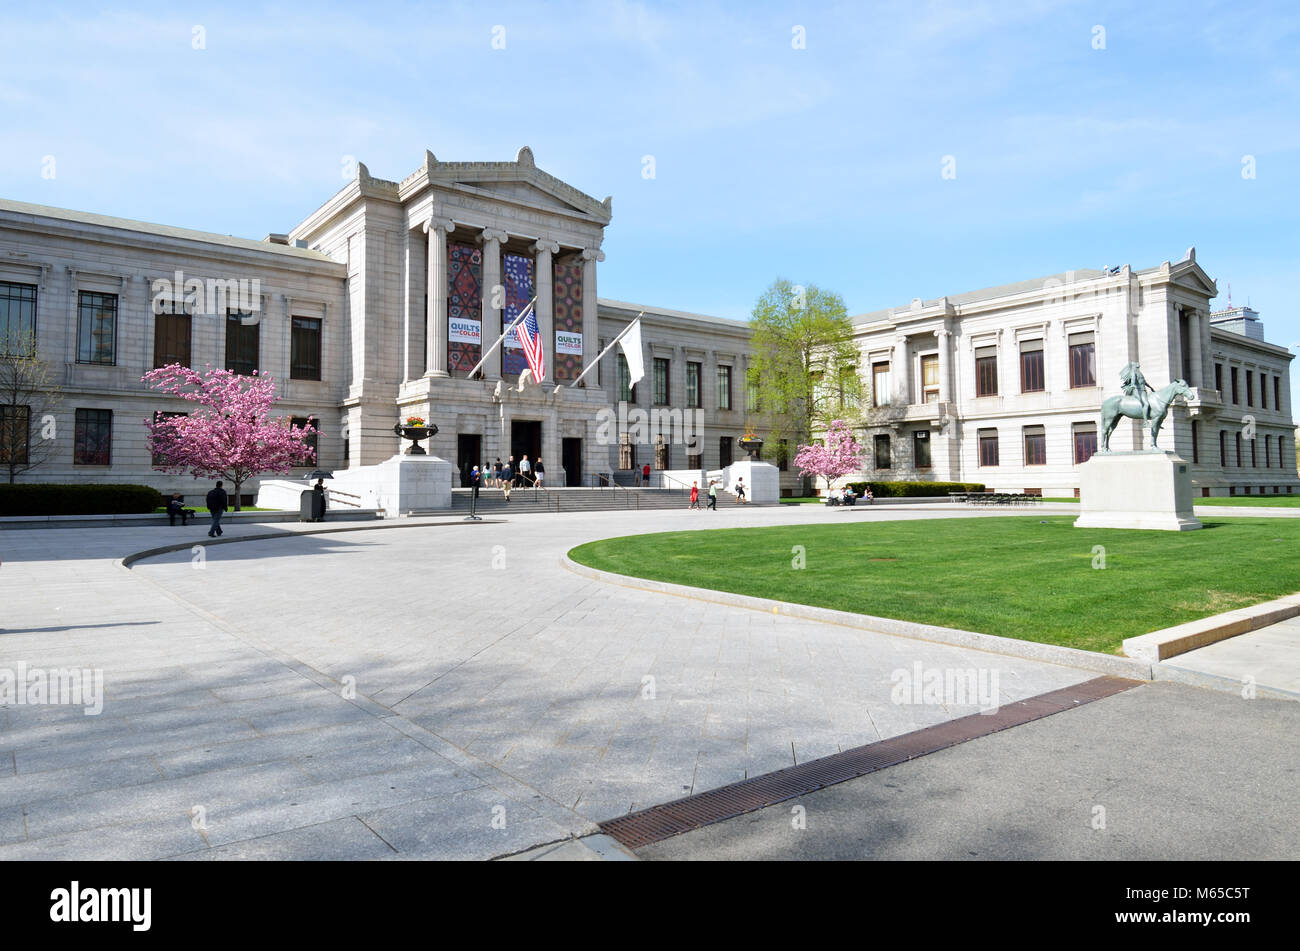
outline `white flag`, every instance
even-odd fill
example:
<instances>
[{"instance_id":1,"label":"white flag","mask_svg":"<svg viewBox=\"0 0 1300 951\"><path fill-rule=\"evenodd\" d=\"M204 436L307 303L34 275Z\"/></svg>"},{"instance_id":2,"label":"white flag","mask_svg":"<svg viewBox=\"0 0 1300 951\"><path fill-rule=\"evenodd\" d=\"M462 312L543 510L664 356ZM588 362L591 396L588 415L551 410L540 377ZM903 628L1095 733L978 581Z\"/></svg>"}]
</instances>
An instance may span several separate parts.
<instances>
[{"instance_id":1,"label":"white flag","mask_svg":"<svg viewBox=\"0 0 1300 951\"><path fill-rule=\"evenodd\" d=\"M619 343L625 357L628 366L630 377L630 384L637 384L644 376L644 364L639 317L629 331L620 339Z\"/></svg>"}]
</instances>

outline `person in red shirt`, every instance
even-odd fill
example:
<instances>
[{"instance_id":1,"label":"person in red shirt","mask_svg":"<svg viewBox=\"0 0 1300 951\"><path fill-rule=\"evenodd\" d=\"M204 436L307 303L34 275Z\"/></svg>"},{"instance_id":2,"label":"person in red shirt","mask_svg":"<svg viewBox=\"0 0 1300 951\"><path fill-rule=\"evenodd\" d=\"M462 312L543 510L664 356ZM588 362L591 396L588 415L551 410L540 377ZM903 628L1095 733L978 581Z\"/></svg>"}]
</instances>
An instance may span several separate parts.
<instances>
[{"instance_id":1,"label":"person in red shirt","mask_svg":"<svg viewBox=\"0 0 1300 951\"><path fill-rule=\"evenodd\" d=\"M699 493L698 482L693 482L690 493L690 503L688 507L689 508L703 511L702 510L699 504Z\"/></svg>"},{"instance_id":2,"label":"person in red shirt","mask_svg":"<svg viewBox=\"0 0 1300 951\"><path fill-rule=\"evenodd\" d=\"M651 467L648 462L643 465L642 472L642 485L649 488L650 482Z\"/></svg>"}]
</instances>

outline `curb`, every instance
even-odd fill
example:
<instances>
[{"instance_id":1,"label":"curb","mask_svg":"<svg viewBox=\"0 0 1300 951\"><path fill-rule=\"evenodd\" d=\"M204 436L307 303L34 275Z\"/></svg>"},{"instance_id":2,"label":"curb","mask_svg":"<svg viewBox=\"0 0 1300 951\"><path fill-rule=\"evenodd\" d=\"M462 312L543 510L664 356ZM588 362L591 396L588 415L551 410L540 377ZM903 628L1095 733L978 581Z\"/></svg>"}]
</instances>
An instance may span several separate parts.
<instances>
[{"instance_id":1,"label":"curb","mask_svg":"<svg viewBox=\"0 0 1300 951\"><path fill-rule=\"evenodd\" d=\"M1200 619L1124 640L1121 645L1125 654L1151 664L1157 664L1172 657L1300 615L1300 592L1282 598Z\"/></svg>"},{"instance_id":2,"label":"curb","mask_svg":"<svg viewBox=\"0 0 1300 951\"><path fill-rule=\"evenodd\" d=\"M817 621L894 636L949 645L1098 672L1103 674L1149 681L1153 679L1152 664L1140 659L1102 654L1089 651L913 622L884 618L725 592L630 577L587 567L574 561L566 553L561 556L561 566L574 573L604 583L797 618Z\"/></svg>"},{"instance_id":3,"label":"curb","mask_svg":"<svg viewBox=\"0 0 1300 951\"><path fill-rule=\"evenodd\" d=\"M471 524L503 524L505 519L481 519L476 522L467 522L461 518L453 521L425 522L411 522L392 524L369 522L365 524L336 528L309 529L298 531L265 532L233 537L229 539L219 538L198 539L139 551L126 555L114 562L129 570L137 561L173 552L191 550L194 546L210 547L254 541L362 531L389 530Z\"/></svg>"},{"instance_id":4,"label":"curb","mask_svg":"<svg viewBox=\"0 0 1300 951\"><path fill-rule=\"evenodd\" d=\"M1241 695L1244 686L1243 680L1223 675L1192 670L1165 663L1158 663L1152 668L1154 680L1171 682L1196 687ZM1292 701L1300 701L1300 692L1256 684L1253 688L1257 698Z\"/></svg>"}]
</instances>

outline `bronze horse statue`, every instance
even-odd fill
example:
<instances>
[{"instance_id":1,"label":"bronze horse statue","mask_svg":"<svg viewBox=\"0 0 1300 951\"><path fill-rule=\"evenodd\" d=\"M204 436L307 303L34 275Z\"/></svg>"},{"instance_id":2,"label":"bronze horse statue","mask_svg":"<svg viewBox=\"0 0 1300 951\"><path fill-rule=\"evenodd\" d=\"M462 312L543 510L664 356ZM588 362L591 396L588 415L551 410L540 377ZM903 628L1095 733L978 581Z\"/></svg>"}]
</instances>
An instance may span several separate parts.
<instances>
[{"instance_id":1,"label":"bronze horse statue","mask_svg":"<svg viewBox=\"0 0 1300 951\"><path fill-rule=\"evenodd\" d=\"M1140 401L1135 396L1119 395L1106 398L1101 406L1102 426L1102 449L1109 452L1109 438L1122 416L1146 422L1151 435L1152 447L1157 448L1158 433L1175 398L1190 396L1189 386L1183 379L1177 379L1151 394L1145 415Z\"/></svg>"}]
</instances>

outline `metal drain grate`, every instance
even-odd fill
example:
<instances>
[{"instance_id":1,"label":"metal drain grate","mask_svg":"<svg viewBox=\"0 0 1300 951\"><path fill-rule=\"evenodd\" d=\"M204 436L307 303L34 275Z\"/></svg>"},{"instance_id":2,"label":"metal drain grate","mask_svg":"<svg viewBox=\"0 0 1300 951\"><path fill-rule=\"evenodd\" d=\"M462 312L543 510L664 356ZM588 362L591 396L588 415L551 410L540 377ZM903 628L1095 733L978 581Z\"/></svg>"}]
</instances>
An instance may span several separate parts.
<instances>
[{"instance_id":1,"label":"metal drain grate","mask_svg":"<svg viewBox=\"0 0 1300 951\"><path fill-rule=\"evenodd\" d=\"M1143 682L1115 677L1102 677L1009 704L990 714L978 713L711 790L600 823L600 829L628 848L638 848L691 830L750 812L983 736L1032 721L1131 689Z\"/></svg>"}]
</instances>

